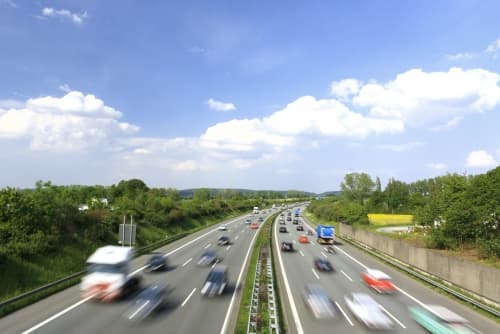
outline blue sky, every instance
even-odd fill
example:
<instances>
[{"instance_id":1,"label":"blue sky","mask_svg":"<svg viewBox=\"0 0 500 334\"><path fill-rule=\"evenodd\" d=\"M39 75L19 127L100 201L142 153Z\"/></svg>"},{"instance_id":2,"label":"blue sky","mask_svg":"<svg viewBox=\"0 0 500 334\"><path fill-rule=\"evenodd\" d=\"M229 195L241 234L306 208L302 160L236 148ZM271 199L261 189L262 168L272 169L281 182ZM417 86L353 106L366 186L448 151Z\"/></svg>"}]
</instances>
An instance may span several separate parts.
<instances>
[{"instance_id":1,"label":"blue sky","mask_svg":"<svg viewBox=\"0 0 500 334\"><path fill-rule=\"evenodd\" d=\"M479 174L500 165L500 29L498 1L79 1L42 1L0 0L0 108L1 186L32 187L36 180L49 180L56 184L112 184L128 178L142 178L149 186L183 188L204 187L268 189L297 189L319 192L338 189L346 172L365 172L386 182L390 177L406 182L452 173Z\"/></svg>"}]
</instances>

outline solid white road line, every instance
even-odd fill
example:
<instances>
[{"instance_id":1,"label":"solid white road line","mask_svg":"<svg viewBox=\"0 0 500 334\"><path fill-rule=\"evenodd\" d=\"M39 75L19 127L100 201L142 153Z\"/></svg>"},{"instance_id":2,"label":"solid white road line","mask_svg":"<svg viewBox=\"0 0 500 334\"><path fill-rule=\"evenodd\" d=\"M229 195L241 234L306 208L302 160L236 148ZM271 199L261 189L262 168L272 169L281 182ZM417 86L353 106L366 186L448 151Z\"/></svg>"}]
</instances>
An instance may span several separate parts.
<instances>
[{"instance_id":1,"label":"solid white road line","mask_svg":"<svg viewBox=\"0 0 500 334\"><path fill-rule=\"evenodd\" d=\"M300 252L301 256L305 256L303 252L300 250L299 249L299 254Z\"/></svg>"},{"instance_id":2,"label":"solid white road line","mask_svg":"<svg viewBox=\"0 0 500 334\"><path fill-rule=\"evenodd\" d=\"M341 273L348 279L352 282L353 281L351 277L348 275L342 270L341 269Z\"/></svg>"},{"instance_id":3,"label":"solid white road line","mask_svg":"<svg viewBox=\"0 0 500 334\"><path fill-rule=\"evenodd\" d=\"M75 308L86 302L92 298L93 298L93 295L83 299L69 307L63 310L49 318L26 330L21 333L24 334L28 334L33 332L39 328L52 321L56 319Z\"/></svg>"},{"instance_id":4,"label":"solid white road line","mask_svg":"<svg viewBox=\"0 0 500 334\"><path fill-rule=\"evenodd\" d=\"M353 326L355 325L353 323L341 307L338 302L335 301L335 303L341 312L348 321L352 327Z\"/></svg>"},{"instance_id":5,"label":"solid white road line","mask_svg":"<svg viewBox=\"0 0 500 334\"><path fill-rule=\"evenodd\" d=\"M210 247L211 245L211 243L207 244L204 248L206 249Z\"/></svg>"},{"instance_id":6,"label":"solid white road line","mask_svg":"<svg viewBox=\"0 0 500 334\"><path fill-rule=\"evenodd\" d=\"M315 276L318 280L320 279L318 274L317 273L314 269L313 267L312 270L312 271Z\"/></svg>"},{"instance_id":7,"label":"solid white road line","mask_svg":"<svg viewBox=\"0 0 500 334\"><path fill-rule=\"evenodd\" d=\"M381 305L379 303L380 308L396 322L403 328L406 329L406 326L403 324L393 315L386 309Z\"/></svg>"},{"instance_id":8,"label":"solid white road line","mask_svg":"<svg viewBox=\"0 0 500 334\"><path fill-rule=\"evenodd\" d=\"M186 266L188 263L192 261L192 258L189 259L185 262L182 264L182 267Z\"/></svg>"},{"instance_id":9,"label":"solid white road line","mask_svg":"<svg viewBox=\"0 0 500 334\"><path fill-rule=\"evenodd\" d=\"M303 330L295 303L290 287L284 267L283 261L282 259L281 252L277 251L278 258L285 285L286 292L289 302L295 324L296 329L298 334L304 334L304 330ZM279 250L279 242L277 236L277 231L275 230L274 236L276 248Z\"/></svg>"},{"instance_id":10,"label":"solid white road line","mask_svg":"<svg viewBox=\"0 0 500 334\"><path fill-rule=\"evenodd\" d=\"M221 334L225 334L227 327L228 326L231 314L238 290L239 285L240 286L244 269L245 269L250 253L253 248L254 243L258 234L259 234L260 230L260 228L254 235L248 249L243 262L236 284L228 309L226 316L224 320L223 325L220 332Z\"/></svg>"},{"instance_id":11,"label":"solid white road line","mask_svg":"<svg viewBox=\"0 0 500 334\"><path fill-rule=\"evenodd\" d=\"M147 301L141 305L141 307L135 311L132 315L130 315L128 319L129 319L129 320L134 318L142 309L150 303L149 299L148 301Z\"/></svg>"},{"instance_id":12,"label":"solid white road line","mask_svg":"<svg viewBox=\"0 0 500 334\"><path fill-rule=\"evenodd\" d=\"M181 305L181 307L184 307L189 300L196 290L196 288L194 288L191 292L186 298Z\"/></svg>"},{"instance_id":13,"label":"solid white road line","mask_svg":"<svg viewBox=\"0 0 500 334\"><path fill-rule=\"evenodd\" d=\"M31 333L39 328L56 319L68 312L79 306L83 304L94 296L89 296L72 305L56 314L43 321L21 333L23 334L27 334ZM169 256L184 248L193 243L218 230L218 227L211 230L184 244L169 252L163 255L165 257ZM130 275L134 275L143 270L147 267L143 266L130 274ZM225 224L227 225L232 224L239 219L237 218Z\"/></svg>"}]
</instances>

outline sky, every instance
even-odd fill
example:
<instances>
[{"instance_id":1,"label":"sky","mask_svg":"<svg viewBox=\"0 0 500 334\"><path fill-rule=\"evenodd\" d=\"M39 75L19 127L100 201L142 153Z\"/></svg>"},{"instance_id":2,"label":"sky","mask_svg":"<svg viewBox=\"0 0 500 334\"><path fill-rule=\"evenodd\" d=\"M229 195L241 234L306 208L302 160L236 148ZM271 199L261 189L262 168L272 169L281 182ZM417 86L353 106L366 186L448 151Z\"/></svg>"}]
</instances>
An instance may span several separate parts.
<instances>
[{"instance_id":1,"label":"sky","mask_svg":"<svg viewBox=\"0 0 500 334\"><path fill-rule=\"evenodd\" d=\"M477 175L500 165L500 2L492 0L355 1L165 1L95 0L47 1L0 0L0 187L33 187L38 179L60 185L111 185L125 179L140 178L149 186L180 189L201 187L282 190L294 189L316 192L338 190L346 173L366 173L386 184L391 178L408 183L449 173Z\"/></svg>"}]
</instances>

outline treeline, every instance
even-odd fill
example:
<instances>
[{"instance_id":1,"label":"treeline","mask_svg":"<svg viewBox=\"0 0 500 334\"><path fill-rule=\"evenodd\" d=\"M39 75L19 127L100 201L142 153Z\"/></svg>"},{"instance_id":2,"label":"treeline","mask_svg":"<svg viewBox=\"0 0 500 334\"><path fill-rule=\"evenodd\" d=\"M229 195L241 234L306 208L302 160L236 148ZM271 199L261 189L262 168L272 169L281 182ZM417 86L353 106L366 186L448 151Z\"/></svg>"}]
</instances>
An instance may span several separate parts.
<instances>
[{"instance_id":1,"label":"treeline","mask_svg":"<svg viewBox=\"0 0 500 334\"><path fill-rule=\"evenodd\" d=\"M265 206L277 201L274 192L256 193L242 193L230 190L221 190L215 193L208 189L196 189L190 199L181 198L178 191L174 189L149 188L144 182L138 179L120 181L117 185L107 186L59 186L46 182L38 181L34 189L25 189L5 188L0 190L0 262L7 257L11 256L28 259L32 255L46 254L56 250L62 244L67 244L77 240L98 245L108 243L116 244L119 225L126 215L128 223L131 215L138 226L138 245L154 241L165 236L158 233L140 233L148 227L155 231L174 232L189 229L194 221L246 210L250 211L253 206ZM292 191L293 196L298 193Z\"/></svg>"},{"instance_id":2,"label":"treeline","mask_svg":"<svg viewBox=\"0 0 500 334\"><path fill-rule=\"evenodd\" d=\"M350 224L356 223L367 224L367 213L404 213L413 214L415 223L428 228L426 242L428 247L443 249L460 249L466 246L471 247L477 247L479 255L483 257L495 257L500 258L500 166L486 173L473 176L451 174L409 183L391 179L383 190L378 177L374 180L367 173L351 173L346 175L341 185L342 192L340 196L329 197L321 200L313 200L308 209L317 216L327 220L343 222Z\"/></svg>"}]
</instances>

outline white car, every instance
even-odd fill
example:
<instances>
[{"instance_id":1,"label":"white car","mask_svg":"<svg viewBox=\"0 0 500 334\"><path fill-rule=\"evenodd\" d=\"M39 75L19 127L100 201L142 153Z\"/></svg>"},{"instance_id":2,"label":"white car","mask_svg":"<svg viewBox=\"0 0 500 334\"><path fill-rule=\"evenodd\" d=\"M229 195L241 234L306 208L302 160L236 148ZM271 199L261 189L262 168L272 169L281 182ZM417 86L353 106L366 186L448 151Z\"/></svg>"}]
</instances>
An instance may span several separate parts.
<instances>
[{"instance_id":1,"label":"white car","mask_svg":"<svg viewBox=\"0 0 500 334\"><path fill-rule=\"evenodd\" d=\"M349 309L356 318L367 327L371 329L389 330L394 327L394 323L381 306L369 295L362 293L352 293L344 297L346 303Z\"/></svg>"},{"instance_id":2,"label":"white car","mask_svg":"<svg viewBox=\"0 0 500 334\"><path fill-rule=\"evenodd\" d=\"M220 227L219 225L219 230L223 231L227 231L228 229L226 225L221 225Z\"/></svg>"}]
</instances>

